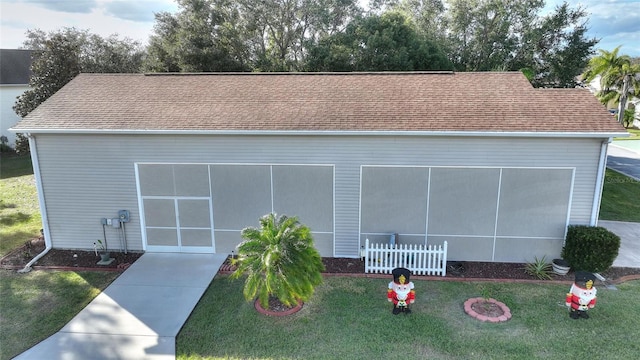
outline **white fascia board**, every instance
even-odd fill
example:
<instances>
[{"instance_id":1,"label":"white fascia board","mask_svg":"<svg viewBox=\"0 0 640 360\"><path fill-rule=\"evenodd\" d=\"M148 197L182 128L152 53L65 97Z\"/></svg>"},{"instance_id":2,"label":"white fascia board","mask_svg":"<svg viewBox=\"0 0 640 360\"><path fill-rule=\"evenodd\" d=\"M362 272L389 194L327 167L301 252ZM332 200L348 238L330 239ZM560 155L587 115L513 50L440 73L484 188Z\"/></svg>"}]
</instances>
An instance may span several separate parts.
<instances>
[{"instance_id":1,"label":"white fascia board","mask_svg":"<svg viewBox=\"0 0 640 360\"><path fill-rule=\"evenodd\" d=\"M272 130L173 130L101 129L19 129L11 128L10 131L14 132L38 134L89 134L100 135L104 134L141 135L226 135L271 136L417 136L478 137L529 137L552 138L595 138L628 137L630 133L624 132L518 132L482 131L351 131L328 131Z\"/></svg>"}]
</instances>

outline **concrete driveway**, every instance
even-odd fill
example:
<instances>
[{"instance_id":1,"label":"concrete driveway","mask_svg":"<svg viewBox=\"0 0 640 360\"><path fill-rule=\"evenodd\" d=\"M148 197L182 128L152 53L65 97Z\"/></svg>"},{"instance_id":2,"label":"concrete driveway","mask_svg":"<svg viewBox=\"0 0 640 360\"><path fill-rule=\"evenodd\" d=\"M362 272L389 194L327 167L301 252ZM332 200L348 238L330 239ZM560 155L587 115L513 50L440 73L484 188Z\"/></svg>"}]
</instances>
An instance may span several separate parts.
<instances>
[{"instance_id":1,"label":"concrete driveway","mask_svg":"<svg viewBox=\"0 0 640 360\"><path fill-rule=\"evenodd\" d=\"M161 360L175 359L175 337L202 296L227 256L226 254L172 254L146 253L129 268L58 332L15 358L21 360L71 360L102 359Z\"/></svg>"},{"instance_id":2,"label":"concrete driveway","mask_svg":"<svg viewBox=\"0 0 640 360\"><path fill-rule=\"evenodd\" d=\"M625 141L615 141L609 144L607 154L607 167L640 181L640 140L627 140Z\"/></svg>"}]
</instances>

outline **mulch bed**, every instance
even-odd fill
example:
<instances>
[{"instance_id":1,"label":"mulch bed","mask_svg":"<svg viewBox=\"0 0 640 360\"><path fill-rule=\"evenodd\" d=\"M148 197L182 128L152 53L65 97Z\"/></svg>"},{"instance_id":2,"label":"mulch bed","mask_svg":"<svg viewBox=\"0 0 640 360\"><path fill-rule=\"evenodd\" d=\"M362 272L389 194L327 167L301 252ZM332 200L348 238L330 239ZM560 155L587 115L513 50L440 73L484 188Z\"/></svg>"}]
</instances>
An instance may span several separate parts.
<instances>
[{"instance_id":1,"label":"mulch bed","mask_svg":"<svg viewBox=\"0 0 640 360\"><path fill-rule=\"evenodd\" d=\"M111 257L115 259L110 265L96 265L100 258L94 251L76 250L64 250L52 249L34 264L34 269L44 268L49 269L94 270L121 271L125 269L143 254L139 252L129 252L125 254L118 251L111 251ZM462 262L449 262L445 279L457 280L478 279L512 280L517 281L538 279L525 273L523 269L526 264L518 263ZM32 239L0 260L0 267L7 269L21 269L32 259L44 250L44 241L40 239ZM345 258L323 258L325 273L329 275L352 274L364 275L364 262L359 259ZM614 283L631 279L640 279L640 268L627 268L613 267L601 273L607 280ZM574 274L571 272L564 276L552 274L552 280L572 282ZM233 269L226 263L221 268L221 272L229 272Z\"/></svg>"}]
</instances>

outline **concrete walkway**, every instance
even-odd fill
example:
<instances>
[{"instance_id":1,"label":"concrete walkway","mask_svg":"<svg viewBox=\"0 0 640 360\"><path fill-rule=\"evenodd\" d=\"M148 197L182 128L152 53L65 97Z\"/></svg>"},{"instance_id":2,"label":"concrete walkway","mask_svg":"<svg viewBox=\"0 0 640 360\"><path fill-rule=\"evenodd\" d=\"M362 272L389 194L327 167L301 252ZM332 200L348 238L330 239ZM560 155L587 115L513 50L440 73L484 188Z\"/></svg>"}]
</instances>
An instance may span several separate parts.
<instances>
[{"instance_id":1,"label":"concrete walkway","mask_svg":"<svg viewBox=\"0 0 640 360\"><path fill-rule=\"evenodd\" d=\"M619 267L629 267L640 268L640 223L611 221L599 220L598 225L606 228L621 237L621 245L618 256L612 266ZM615 170L640 181L640 140L627 140L625 141L615 141L609 145L607 155L607 167Z\"/></svg>"},{"instance_id":2,"label":"concrete walkway","mask_svg":"<svg viewBox=\"0 0 640 360\"><path fill-rule=\"evenodd\" d=\"M129 268L58 332L15 358L21 360L30 359L37 360L136 359L162 360L175 359L175 337L228 255L222 254L172 254L146 253Z\"/></svg>"},{"instance_id":3,"label":"concrete walkway","mask_svg":"<svg viewBox=\"0 0 640 360\"><path fill-rule=\"evenodd\" d=\"M597 225L605 228L621 237L621 244L618 256L613 263L613 267L627 267L640 268L640 223L611 221L600 220Z\"/></svg>"}]
</instances>

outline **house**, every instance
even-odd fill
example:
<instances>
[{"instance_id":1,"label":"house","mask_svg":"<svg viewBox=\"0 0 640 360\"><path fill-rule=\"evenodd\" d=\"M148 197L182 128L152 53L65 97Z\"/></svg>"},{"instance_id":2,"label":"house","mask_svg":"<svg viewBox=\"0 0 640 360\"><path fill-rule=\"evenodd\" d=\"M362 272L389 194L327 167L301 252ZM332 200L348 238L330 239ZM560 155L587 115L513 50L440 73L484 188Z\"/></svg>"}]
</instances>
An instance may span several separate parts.
<instances>
[{"instance_id":1,"label":"house","mask_svg":"<svg viewBox=\"0 0 640 360\"><path fill-rule=\"evenodd\" d=\"M111 248L155 252L231 253L241 240L241 228L258 225L259 217L272 211L297 217L312 229L316 246L322 256L357 257L364 241L385 242L396 232L401 244L449 244L449 260L512 262L532 261L535 256L556 256L560 253L568 224L597 224L608 142L627 133L589 92L583 89L534 89L522 74L509 72L460 73L448 72L384 73L81 74L18 123L13 130L29 134L47 241L57 249L89 249L105 235ZM119 214L128 214L128 221L120 225Z\"/></svg>"},{"instance_id":2,"label":"house","mask_svg":"<svg viewBox=\"0 0 640 360\"><path fill-rule=\"evenodd\" d=\"M18 122L21 118L12 110L17 98L29 88L29 81L31 74L31 69L30 71L32 50L0 49L0 135L8 137L8 144L13 147L15 144L15 134L7 130Z\"/></svg>"}]
</instances>

